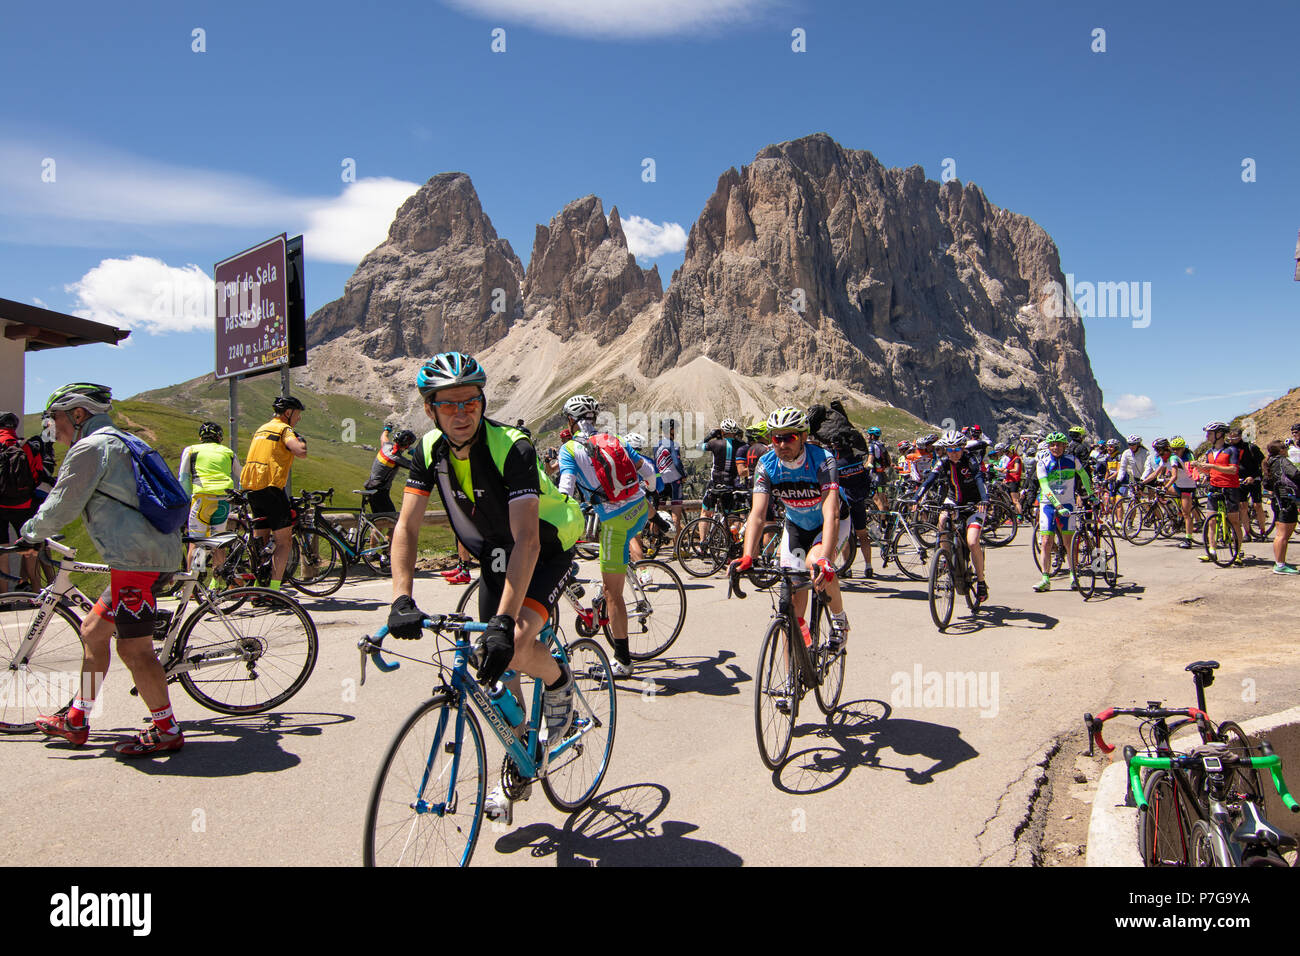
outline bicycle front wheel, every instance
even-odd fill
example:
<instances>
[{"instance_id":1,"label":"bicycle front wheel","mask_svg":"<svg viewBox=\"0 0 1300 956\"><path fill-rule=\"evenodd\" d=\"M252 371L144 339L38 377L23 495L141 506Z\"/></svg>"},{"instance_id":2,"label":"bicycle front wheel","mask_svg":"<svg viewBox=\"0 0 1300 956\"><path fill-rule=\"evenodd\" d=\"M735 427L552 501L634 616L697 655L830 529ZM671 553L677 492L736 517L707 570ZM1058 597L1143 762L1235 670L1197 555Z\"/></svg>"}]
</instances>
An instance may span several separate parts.
<instances>
[{"instance_id":1,"label":"bicycle front wheel","mask_svg":"<svg viewBox=\"0 0 1300 956\"><path fill-rule=\"evenodd\" d=\"M617 709L616 690L608 658L598 643L590 639L579 639L567 645L566 650L574 683L575 718L572 731L564 741L551 744L549 763L542 785L548 800L560 811L574 811L585 807L596 793L609 766L615 736Z\"/></svg>"},{"instance_id":2,"label":"bicycle front wheel","mask_svg":"<svg viewBox=\"0 0 1300 956\"><path fill-rule=\"evenodd\" d=\"M923 526L912 526L915 539L907 533L907 528L900 525L892 540L892 553L899 570L910 580L923 580L926 576L931 555L931 548L924 545ZM933 539L937 534L937 529L932 526L924 526L924 533Z\"/></svg>"},{"instance_id":3,"label":"bicycle front wheel","mask_svg":"<svg viewBox=\"0 0 1300 956\"><path fill-rule=\"evenodd\" d=\"M19 653L34 619L42 609L37 595L25 592L12 592L0 596L0 733L25 733L35 730L35 718L51 714L70 702L79 690L83 651L79 633L80 621L67 606L56 605L47 619L40 640L21 661Z\"/></svg>"},{"instance_id":4,"label":"bicycle front wheel","mask_svg":"<svg viewBox=\"0 0 1300 956\"><path fill-rule=\"evenodd\" d=\"M684 587L679 576L664 562L653 560L630 562L625 580L623 595L627 613L627 627L630 657L638 661L651 659L665 652L680 635L686 615L686 599ZM612 641L612 634L608 625L603 625L606 638Z\"/></svg>"},{"instance_id":5,"label":"bicycle front wheel","mask_svg":"<svg viewBox=\"0 0 1300 956\"><path fill-rule=\"evenodd\" d=\"M481 578L475 578L462 594L457 603L455 614L469 614L477 618L478 609L477 594Z\"/></svg>"},{"instance_id":6,"label":"bicycle front wheel","mask_svg":"<svg viewBox=\"0 0 1300 956\"><path fill-rule=\"evenodd\" d=\"M294 533L293 540L295 552L290 568L286 568L286 579L293 587L311 596L322 597L335 593L342 587L347 575L347 559L340 546L331 536L314 531L302 530Z\"/></svg>"},{"instance_id":7,"label":"bicycle front wheel","mask_svg":"<svg viewBox=\"0 0 1300 956\"><path fill-rule=\"evenodd\" d=\"M1189 865L1196 867L1227 867L1233 865L1224 839L1217 829L1205 820L1197 820L1192 826L1189 836Z\"/></svg>"},{"instance_id":8,"label":"bicycle front wheel","mask_svg":"<svg viewBox=\"0 0 1300 956\"><path fill-rule=\"evenodd\" d=\"M1218 567L1229 567L1238 555L1238 545L1229 522L1216 514L1211 514L1206 518L1202 527L1202 536L1205 552Z\"/></svg>"},{"instance_id":9,"label":"bicycle front wheel","mask_svg":"<svg viewBox=\"0 0 1300 956\"><path fill-rule=\"evenodd\" d=\"M1185 866L1189 863L1189 837L1193 818L1180 795L1175 779L1166 770L1153 770L1148 775L1143 787L1144 796L1148 806L1146 812L1139 813L1138 826L1139 847L1144 867Z\"/></svg>"},{"instance_id":10,"label":"bicycle front wheel","mask_svg":"<svg viewBox=\"0 0 1300 956\"><path fill-rule=\"evenodd\" d=\"M265 712L289 700L301 689L313 671L319 650L316 626L301 605L283 593L259 588L238 588L216 593L185 621L167 667L169 677L179 671L179 681L186 692L201 705L217 712L236 715Z\"/></svg>"},{"instance_id":11,"label":"bicycle front wheel","mask_svg":"<svg viewBox=\"0 0 1300 956\"><path fill-rule=\"evenodd\" d=\"M786 618L780 617L774 619L769 627L762 646L755 682L755 723L760 756L765 766L772 770L778 769L788 753L798 708L799 695L795 686L795 674L791 659L790 637Z\"/></svg>"},{"instance_id":12,"label":"bicycle front wheel","mask_svg":"<svg viewBox=\"0 0 1300 956\"><path fill-rule=\"evenodd\" d=\"M436 696L422 703L400 728L388 748L371 789L366 816L363 856L365 866L468 866L479 835L486 796L486 759L482 734L475 714L468 706L462 710L445 697Z\"/></svg>"},{"instance_id":13,"label":"bicycle front wheel","mask_svg":"<svg viewBox=\"0 0 1300 956\"><path fill-rule=\"evenodd\" d=\"M396 519L386 516L370 518L370 524L363 541L362 559L372 572L378 575L387 576L391 575L391 555L390 550L392 534L396 524Z\"/></svg>"},{"instance_id":14,"label":"bicycle front wheel","mask_svg":"<svg viewBox=\"0 0 1300 956\"><path fill-rule=\"evenodd\" d=\"M1075 534L1072 544L1072 560L1076 571L1080 592L1085 601L1095 595L1099 553L1090 533L1082 531Z\"/></svg>"},{"instance_id":15,"label":"bicycle front wheel","mask_svg":"<svg viewBox=\"0 0 1300 956\"><path fill-rule=\"evenodd\" d=\"M951 620L955 596L955 577L950 557L942 548L936 550L932 556L929 569L928 598L930 611L936 627L941 631L945 630Z\"/></svg>"},{"instance_id":16,"label":"bicycle front wheel","mask_svg":"<svg viewBox=\"0 0 1300 956\"><path fill-rule=\"evenodd\" d=\"M813 639L813 646L810 650L811 662L816 669L819 681L814 688L816 701L822 713L828 716L835 711L842 692L846 662L846 645L833 651L827 646L831 633L831 619L828 607L819 601L817 612L810 629Z\"/></svg>"}]
</instances>

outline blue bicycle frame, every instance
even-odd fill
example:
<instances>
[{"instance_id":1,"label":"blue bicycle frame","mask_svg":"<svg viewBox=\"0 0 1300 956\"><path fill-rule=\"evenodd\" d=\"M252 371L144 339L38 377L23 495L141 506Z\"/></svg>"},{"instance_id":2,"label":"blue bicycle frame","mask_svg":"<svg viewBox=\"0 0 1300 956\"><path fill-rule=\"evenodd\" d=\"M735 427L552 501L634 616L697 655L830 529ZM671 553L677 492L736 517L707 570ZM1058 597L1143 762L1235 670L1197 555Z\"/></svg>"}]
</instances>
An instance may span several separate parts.
<instances>
[{"instance_id":1,"label":"blue bicycle frame","mask_svg":"<svg viewBox=\"0 0 1300 956\"><path fill-rule=\"evenodd\" d=\"M489 699L484 688L468 673L469 635L486 630L487 624L467 621L458 625L450 690L455 695L456 723L454 734L454 751L447 794L455 794L465 730L466 712L464 704L468 698L492 728L522 777L529 779L544 777L550 762L567 751L599 724L577 712L574 721L575 731L557 746L543 748L540 744L544 682L535 679L532 706L525 737L521 740ZM448 724L448 709L444 708L440 714L429 757L413 808L418 813L435 813L441 816L456 810L445 801L429 803L425 794L435 756L443 744ZM553 625L548 621L539 636L551 646L553 656L568 668L567 654L556 638ZM390 673L400 667L399 662L383 660L378 650L368 652L379 670ZM501 680L504 684L515 676L515 671L506 671ZM382 626L373 637L380 640L389 632ZM448 687L445 683L433 691L435 696ZM426 619L423 626L432 628L433 622ZM575 693L582 700L581 691L575 688Z\"/></svg>"}]
</instances>

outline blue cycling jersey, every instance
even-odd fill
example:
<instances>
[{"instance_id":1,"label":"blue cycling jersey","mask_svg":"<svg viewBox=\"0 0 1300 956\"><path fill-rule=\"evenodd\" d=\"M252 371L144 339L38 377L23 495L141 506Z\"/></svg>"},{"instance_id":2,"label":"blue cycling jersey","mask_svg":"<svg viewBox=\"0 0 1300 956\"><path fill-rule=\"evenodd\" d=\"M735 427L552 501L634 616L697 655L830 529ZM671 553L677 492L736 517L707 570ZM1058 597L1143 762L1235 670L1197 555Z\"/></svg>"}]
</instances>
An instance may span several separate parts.
<instances>
[{"instance_id":1,"label":"blue cycling jersey","mask_svg":"<svg viewBox=\"0 0 1300 956\"><path fill-rule=\"evenodd\" d=\"M775 450L769 451L760 458L755 472L753 490L755 494L768 494L774 496L784 504L786 521L806 530L818 529L823 525L822 502L827 494L838 494L838 479L835 459L822 447L809 444L800 459L788 464L781 461Z\"/></svg>"}]
</instances>

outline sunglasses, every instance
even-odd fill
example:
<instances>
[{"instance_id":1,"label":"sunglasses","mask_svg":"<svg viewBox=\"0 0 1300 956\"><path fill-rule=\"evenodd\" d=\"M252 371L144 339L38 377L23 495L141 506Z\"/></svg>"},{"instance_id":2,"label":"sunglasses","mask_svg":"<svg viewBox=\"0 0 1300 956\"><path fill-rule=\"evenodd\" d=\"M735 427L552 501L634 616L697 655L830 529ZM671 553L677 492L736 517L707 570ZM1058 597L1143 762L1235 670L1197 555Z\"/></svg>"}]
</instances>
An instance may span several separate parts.
<instances>
[{"instance_id":1,"label":"sunglasses","mask_svg":"<svg viewBox=\"0 0 1300 956\"><path fill-rule=\"evenodd\" d=\"M781 433L779 434L770 434L769 437L774 444L783 444L794 441L795 438L799 436L799 433Z\"/></svg>"},{"instance_id":2,"label":"sunglasses","mask_svg":"<svg viewBox=\"0 0 1300 956\"><path fill-rule=\"evenodd\" d=\"M479 412L483 406L483 399L481 396L463 401L435 401L430 403L433 408L447 414L456 414L462 412Z\"/></svg>"}]
</instances>

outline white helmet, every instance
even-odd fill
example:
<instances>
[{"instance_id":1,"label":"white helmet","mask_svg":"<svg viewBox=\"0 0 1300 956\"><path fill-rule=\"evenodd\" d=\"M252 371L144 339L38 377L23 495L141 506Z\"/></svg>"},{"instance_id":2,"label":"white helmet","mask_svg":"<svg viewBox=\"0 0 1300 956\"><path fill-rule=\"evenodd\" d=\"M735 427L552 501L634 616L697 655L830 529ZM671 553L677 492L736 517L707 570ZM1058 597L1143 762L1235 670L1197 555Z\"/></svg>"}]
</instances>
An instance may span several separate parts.
<instances>
[{"instance_id":1,"label":"white helmet","mask_svg":"<svg viewBox=\"0 0 1300 956\"><path fill-rule=\"evenodd\" d=\"M720 423L719 428L722 432L727 434L741 432L741 427L737 421L728 417Z\"/></svg>"},{"instance_id":2,"label":"white helmet","mask_svg":"<svg viewBox=\"0 0 1300 956\"><path fill-rule=\"evenodd\" d=\"M571 397L564 403L563 412L570 418L576 420L593 420L598 410L598 402L590 395L579 394Z\"/></svg>"},{"instance_id":3,"label":"white helmet","mask_svg":"<svg viewBox=\"0 0 1300 956\"><path fill-rule=\"evenodd\" d=\"M795 431L804 432L808 430L809 426L807 415L800 409L788 406L774 410L768 417L767 422L769 431Z\"/></svg>"},{"instance_id":4,"label":"white helmet","mask_svg":"<svg viewBox=\"0 0 1300 956\"><path fill-rule=\"evenodd\" d=\"M647 444L647 440L643 435L633 432L625 435L623 439L624 443L634 451L641 452L645 450Z\"/></svg>"},{"instance_id":5,"label":"white helmet","mask_svg":"<svg viewBox=\"0 0 1300 956\"><path fill-rule=\"evenodd\" d=\"M963 434L955 430L949 430L942 435L934 444L939 447L955 448L964 448L967 440Z\"/></svg>"}]
</instances>

